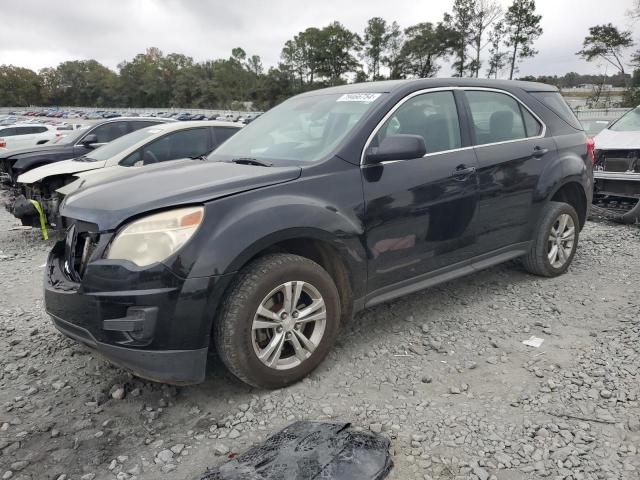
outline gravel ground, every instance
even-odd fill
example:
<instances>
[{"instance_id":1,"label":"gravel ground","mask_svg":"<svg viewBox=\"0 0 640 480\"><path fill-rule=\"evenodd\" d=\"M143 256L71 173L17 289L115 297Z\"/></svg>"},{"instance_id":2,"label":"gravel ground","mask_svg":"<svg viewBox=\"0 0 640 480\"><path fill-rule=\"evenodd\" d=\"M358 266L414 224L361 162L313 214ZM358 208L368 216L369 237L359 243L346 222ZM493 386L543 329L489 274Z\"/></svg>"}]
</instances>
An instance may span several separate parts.
<instances>
[{"instance_id":1,"label":"gravel ground","mask_svg":"<svg viewBox=\"0 0 640 480\"><path fill-rule=\"evenodd\" d=\"M391 479L468 479L590 478L637 479L640 475L640 252L640 228L591 221L583 231L578 253L568 274L556 279L533 278L511 263L368 310L344 327L339 342L325 362L306 381L279 391L254 390L234 380L212 359L208 381L198 386L179 388L138 380L56 332L42 308L41 277L50 242L42 242L35 231L11 230L15 224L7 212L0 211L0 479L195 479L209 467L221 464L232 453L244 450L297 419L346 421L389 437L395 466ZM541 348L525 346L521 342L533 335L545 339Z\"/></svg>"}]
</instances>

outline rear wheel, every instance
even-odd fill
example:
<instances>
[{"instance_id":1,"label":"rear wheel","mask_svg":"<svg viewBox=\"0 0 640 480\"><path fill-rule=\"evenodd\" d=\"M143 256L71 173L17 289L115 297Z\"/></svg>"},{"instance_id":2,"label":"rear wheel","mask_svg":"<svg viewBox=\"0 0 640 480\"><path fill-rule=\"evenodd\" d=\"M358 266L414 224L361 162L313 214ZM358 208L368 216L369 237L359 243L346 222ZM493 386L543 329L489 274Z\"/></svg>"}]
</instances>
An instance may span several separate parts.
<instances>
[{"instance_id":1,"label":"rear wheel","mask_svg":"<svg viewBox=\"0 0 640 480\"><path fill-rule=\"evenodd\" d=\"M577 213L571 205L560 202L549 202L546 206L539 221L533 244L529 252L523 259L524 268L531 273L542 276L553 277L565 273L572 261L577 247L579 236L579 221Z\"/></svg>"},{"instance_id":2,"label":"rear wheel","mask_svg":"<svg viewBox=\"0 0 640 480\"><path fill-rule=\"evenodd\" d=\"M219 356L230 371L241 380L253 386L265 388L280 388L300 380L310 373L324 359L334 342L338 332L340 316L340 302L336 286L329 275L321 266L310 260L299 256L287 254L273 254L257 259L242 270L229 291L214 326L214 340Z\"/></svg>"}]
</instances>

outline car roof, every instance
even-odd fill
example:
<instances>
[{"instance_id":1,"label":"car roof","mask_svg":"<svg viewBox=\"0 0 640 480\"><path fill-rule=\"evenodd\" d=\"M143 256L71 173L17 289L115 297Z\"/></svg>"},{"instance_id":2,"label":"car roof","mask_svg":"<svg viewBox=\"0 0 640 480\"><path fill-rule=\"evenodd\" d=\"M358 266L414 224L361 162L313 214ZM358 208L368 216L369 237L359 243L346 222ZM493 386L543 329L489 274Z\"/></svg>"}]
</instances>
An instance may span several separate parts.
<instances>
[{"instance_id":1,"label":"car roof","mask_svg":"<svg viewBox=\"0 0 640 480\"><path fill-rule=\"evenodd\" d=\"M38 123L17 123L9 125L3 126L2 127L2 128L15 127L43 127L52 128L57 125Z\"/></svg>"},{"instance_id":2,"label":"car roof","mask_svg":"<svg viewBox=\"0 0 640 480\"><path fill-rule=\"evenodd\" d=\"M163 132L167 132L197 127L207 127L211 126L216 127L223 127L240 128L244 127L244 124L235 122L208 120L199 120L197 121L173 122L168 122L161 124L149 126L148 128L157 129Z\"/></svg>"},{"instance_id":3,"label":"car roof","mask_svg":"<svg viewBox=\"0 0 640 480\"><path fill-rule=\"evenodd\" d=\"M344 85L306 92L302 96L311 96L320 94L361 93L394 93L405 90L410 91L433 88L455 87L497 88L507 90L519 89L531 92L541 91L558 92L558 88L552 85L535 82L504 80L465 78L453 77L455 78L428 78L404 80L391 80L359 83Z\"/></svg>"},{"instance_id":4,"label":"car roof","mask_svg":"<svg viewBox=\"0 0 640 480\"><path fill-rule=\"evenodd\" d=\"M121 121L125 120L126 121L154 121L160 123L169 123L174 121L174 120L162 118L154 117L133 117L122 116L106 119L100 123L105 123ZM96 125L98 124L93 124Z\"/></svg>"}]
</instances>

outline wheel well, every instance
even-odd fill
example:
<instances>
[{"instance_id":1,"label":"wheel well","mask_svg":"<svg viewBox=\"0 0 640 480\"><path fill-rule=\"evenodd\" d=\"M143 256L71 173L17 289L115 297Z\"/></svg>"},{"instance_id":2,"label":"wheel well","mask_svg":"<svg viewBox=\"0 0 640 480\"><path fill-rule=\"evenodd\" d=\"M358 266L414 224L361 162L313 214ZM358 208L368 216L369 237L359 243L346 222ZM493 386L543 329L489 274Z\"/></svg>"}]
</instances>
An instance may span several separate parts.
<instances>
[{"instance_id":1,"label":"wheel well","mask_svg":"<svg viewBox=\"0 0 640 480\"><path fill-rule=\"evenodd\" d=\"M583 227L586 221L587 213L587 199L584 191L581 185L575 182L571 182L564 185L555 193L551 199L553 201L563 202L572 206L576 211L578 215L581 229Z\"/></svg>"},{"instance_id":2,"label":"wheel well","mask_svg":"<svg viewBox=\"0 0 640 480\"><path fill-rule=\"evenodd\" d=\"M274 253L287 253L301 256L316 262L326 270L332 278L337 288L341 303L343 316L342 321L349 320L353 312L353 292L349 272L344 262L337 249L329 243L324 241L311 238L296 238L279 242L261 251L248 260L245 265L258 258L267 254Z\"/></svg>"}]
</instances>

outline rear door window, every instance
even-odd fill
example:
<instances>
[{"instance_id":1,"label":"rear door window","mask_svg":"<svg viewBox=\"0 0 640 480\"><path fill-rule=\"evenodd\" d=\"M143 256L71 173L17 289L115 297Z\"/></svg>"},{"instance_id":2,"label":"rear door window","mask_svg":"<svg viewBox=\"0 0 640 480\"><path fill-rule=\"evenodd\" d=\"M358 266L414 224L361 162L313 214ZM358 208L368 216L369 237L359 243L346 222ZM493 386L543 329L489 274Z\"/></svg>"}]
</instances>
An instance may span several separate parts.
<instances>
[{"instance_id":1,"label":"rear door window","mask_svg":"<svg viewBox=\"0 0 640 480\"><path fill-rule=\"evenodd\" d=\"M27 135L33 133L32 131L32 127L17 127L16 126L14 135L18 136Z\"/></svg>"},{"instance_id":2,"label":"rear door window","mask_svg":"<svg viewBox=\"0 0 640 480\"><path fill-rule=\"evenodd\" d=\"M559 92L549 92L529 92L532 96L538 100L551 110L563 120L572 127L581 130L583 129L581 124L572 111Z\"/></svg>"},{"instance_id":3,"label":"rear door window","mask_svg":"<svg viewBox=\"0 0 640 480\"><path fill-rule=\"evenodd\" d=\"M107 143L129 132L129 127L127 122L111 122L97 127L90 132L96 135L97 139L96 143Z\"/></svg>"},{"instance_id":4,"label":"rear door window","mask_svg":"<svg viewBox=\"0 0 640 480\"><path fill-rule=\"evenodd\" d=\"M142 149L142 160L144 165L178 159L206 155L209 151L209 133L206 128L194 128L169 134L153 142Z\"/></svg>"},{"instance_id":5,"label":"rear door window","mask_svg":"<svg viewBox=\"0 0 640 480\"><path fill-rule=\"evenodd\" d=\"M506 94L492 91L465 91L471 112L473 127L478 145L517 140L527 138L524 120L522 116L519 103L512 97Z\"/></svg>"},{"instance_id":6,"label":"rear door window","mask_svg":"<svg viewBox=\"0 0 640 480\"><path fill-rule=\"evenodd\" d=\"M15 135L15 128L7 128L0 130L0 136L4 137L5 136L11 136Z\"/></svg>"},{"instance_id":7,"label":"rear door window","mask_svg":"<svg viewBox=\"0 0 640 480\"><path fill-rule=\"evenodd\" d=\"M525 123L526 134L528 138L539 136L542 132L542 126L540 122L526 109L520 105L522 115Z\"/></svg>"}]
</instances>

